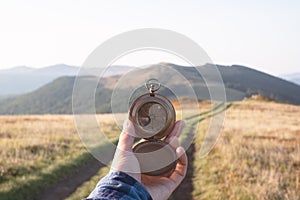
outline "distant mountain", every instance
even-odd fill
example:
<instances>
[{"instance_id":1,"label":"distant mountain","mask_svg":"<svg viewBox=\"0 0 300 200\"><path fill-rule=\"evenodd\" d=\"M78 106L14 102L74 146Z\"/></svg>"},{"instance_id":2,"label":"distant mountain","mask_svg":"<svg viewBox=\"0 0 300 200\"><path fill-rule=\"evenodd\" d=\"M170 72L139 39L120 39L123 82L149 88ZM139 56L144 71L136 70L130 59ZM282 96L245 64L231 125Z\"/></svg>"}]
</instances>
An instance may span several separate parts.
<instances>
[{"instance_id":1,"label":"distant mountain","mask_svg":"<svg viewBox=\"0 0 300 200\"><path fill-rule=\"evenodd\" d=\"M7 96L13 96L27 93L33 91L58 78L64 76L76 76L80 69L79 67L71 66L63 64L60 64L37 69L24 66L21 66L9 69L4 70L0 70L0 98ZM129 66L122 66L116 65L118 66L113 66L109 67L107 72L103 75L107 76L121 74L128 71L133 68ZM90 68L81 72L85 75L101 75L103 69L99 68Z\"/></svg>"},{"instance_id":2,"label":"distant mountain","mask_svg":"<svg viewBox=\"0 0 300 200\"><path fill-rule=\"evenodd\" d=\"M297 84L300 85L300 73L296 73L292 74L284 75L282 77L287 80L289 81Z\"/></svg>"},{"instance_id":3,"label":"distant mountain","mask_svg":"<svg viewBox=\"0 0 300 200\"><path fill-rule=\"evenodd\" d=\"M69 66L62 64L60 64L39 69L31 68L23 66L10 69L6 70L0 70L0 96L4 96L15 95L21 94L33 91L48 83L61 76L72 76L76 75L78 71L78 67Z\"/></svg>"},{"instance_id":4,"label":"distant mountain","mask_svg":"<svg viewBox=\"0 0 300 200\"><path fill-rule=\"evenodd\" d=\"M32 71L35 69L30 67L24 66L16 66L18 67L14 67L9 69L0 70L1 73L11 74L14 73L22 73Z\"/></svg>"},{"instance_id":5,"label":"distant mountain","mask_svg":"<svg viewBox=\"0 0 300 200\"><path fill-rule=\"evenodd\" d=\"M126 100L125 94L132 94L133 99L139 94L148 92L142 84L150 78L156 78L169 86L177 89L177 94L184 96L189 94L185 88L186 84L191 84L199 100L206 100L210 99L209 92L205 82L196 69L192 67L186 67L168 63L153 65L147 68L133 70L122 76L118 75L102 78L99 83L98 78L93 76L84 76L79 78L84 85L83 90L79 93L83 101L74 103L83 110L87 110L91 101L94 97L85 92L91 87L98 86L95 93L95 104L97 113L104 113L111 112L111 96L113 91L119 94L116 105ZM227 66L217 65L224 82L228 102L229 101L239 101L257 94L280 102L300 105L300 86L270 75L239 65ZM33 92L16 97L0 100L0 114L72 114L72 94L75 77L61 77ZM162 88L159 92L171 99L175 98L174 94L166 88ZM211 68L210 64L198 67L203 73L209 73ZM213 83L212 87L217 89L221 86ZM126 112L125 108L120 108L119 112ZM137 89L132 93L130 89ZM183 76L188 80L182 80ZM137 82L140 87L136 88Z\"/></svg>"}]
</instances>

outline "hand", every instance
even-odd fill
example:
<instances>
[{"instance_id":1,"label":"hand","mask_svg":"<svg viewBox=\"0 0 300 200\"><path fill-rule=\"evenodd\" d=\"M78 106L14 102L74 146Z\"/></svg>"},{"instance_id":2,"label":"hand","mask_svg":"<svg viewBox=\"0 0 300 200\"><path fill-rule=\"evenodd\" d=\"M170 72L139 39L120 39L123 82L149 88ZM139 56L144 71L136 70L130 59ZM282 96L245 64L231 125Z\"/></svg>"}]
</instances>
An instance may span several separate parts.
<instances>
[{"instance_id":1,"label":"hand","mask_svg":"<svg viewBox=\"0 0 300 200\"><path fill-rule=\"evenodd\" d=\"M167 177L161 176L151 176L145 175L140 173L140 167L137 159L132 151L132 147L134 142L134 127L132 123L128 120L124 125L123 130L120 136L118 145L112 165L112 170L124 172L131 176L143 184L154 200L167 199L183 180L186 174L187 168L187 157L183 148L179 147L179 143L178 138L184 126L184 122L180 120L176 122L175 127L169 135L165 140L169 144L176 149L176 153L179 159L176 168L172 174Z\"/></svg>"}]
</instances>

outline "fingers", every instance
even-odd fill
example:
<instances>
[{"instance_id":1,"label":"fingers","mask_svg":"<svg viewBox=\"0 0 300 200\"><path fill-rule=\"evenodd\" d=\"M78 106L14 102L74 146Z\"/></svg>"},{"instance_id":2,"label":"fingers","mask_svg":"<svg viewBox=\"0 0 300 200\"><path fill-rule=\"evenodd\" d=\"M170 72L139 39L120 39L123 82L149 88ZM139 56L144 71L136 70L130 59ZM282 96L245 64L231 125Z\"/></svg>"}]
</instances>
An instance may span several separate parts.
<instances>
[{"instance_id":1,"label":"fingers","mask_svg":"<svg viewBox=\"0 0 300 200\"><path fill-rule=\"evenodd\" d=\"M171 139L174 137L179 137L179 136L181 133L182 129L183 129L185 124L183 120L178 120L175 124L175 125L171 133L166 137L165 141L168 143L170 143Z\"/></svg>"},{"instance_id":2,"label":"fingers","mask_svg":"<svg viewBox=\"0 0 300 200\"><path fill-rule=\"evenodd\" d=\"M129 120L126 120L124 123L122 133L121 133L119 138L118 147L120 150L127 151L132 151L132 147L134 143L134 138L133 136L135 132L134 131L134 127L133 123Z\"/></svg>"},{"instance_id":3,"label":"fingers","mask_svg":"<svg viewBox=\"0 0 300 200\"><path fill-rule=\"evenodd\" d=\"M169 144L171 146L175 149L179 147L180 146L178 137L174 136L174 137L168 139L168 141L167 141Z\"/></svg>"},{"instance_id":4,"label":"fingers","mask_svg":"<svg viewBox=\"0 0 300 200\"><path fill-rule=\"evenodd\" d=\"M187 170L188 162L187 156L183 148L184 147L179 147L176 149L176 153L179 158L178 161L177 165L174 171L170 176L169 178L175 183L175 187L177 187L179 185L186 175Z\"/></svg>"},{"instance_id":5,"label":"fingers","mask_svg":"<svg viewBox=\"0 0 300 200\"><path fill-rule=\"evenodd\" d=\"M172 147L176 149L178 146L179 148L179 142L178 137L180 134L185 124L184 121L180 120L176 122L174 127L171 133L166 137L165 142L169 143Z\"/></svg>"}]
</instances>

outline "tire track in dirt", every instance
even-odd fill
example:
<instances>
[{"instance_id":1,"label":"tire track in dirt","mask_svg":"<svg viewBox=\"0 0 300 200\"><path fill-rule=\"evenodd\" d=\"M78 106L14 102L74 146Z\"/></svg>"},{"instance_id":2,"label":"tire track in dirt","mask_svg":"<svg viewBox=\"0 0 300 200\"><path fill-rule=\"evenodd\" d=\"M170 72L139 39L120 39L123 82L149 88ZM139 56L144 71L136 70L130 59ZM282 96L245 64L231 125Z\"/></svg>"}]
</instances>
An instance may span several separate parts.
<instances>
[{"instance_id":1,"label":"tire track in dirt","mask_svg":"<svg viewBox=\"0 0 300 200\"><path fill-rule=\"evenodd\" d=\"M37 195L32 199L37 200L41 200L39 199L48 200L62 200L66 198L70 195L83 183L88 180L98 172L101 168L105 166L104 164L100 163L97 159L93 158L92 159L88 164L87 164L82 167L74 174L72 174L66 177L62 180L51 186L43 190L40 194Z\"/></svg>"},{"instance_id":2,"label":"tire track in dirt","mask_svg":"<svg viewBox=\"0 0 300 200\"><path fill-rule=\"evenodd\" d=\"M188 159L188 167L186 176L182 182L179 186L173 193L170 199L175 200L190 200L194 199L192 194L194 189L193 180L194 173L194 169L193 162L194 164L196 150L194 141L192 142L188 149L187 148L186 152ZM193 140L193 135L188 133L192 133L198 123L215 115L217 115L231 107L232 104L220 103L212 108L211 110L195 115L186 118L187 122L190 126L188 130L186 141L189 141Z\"/></svg>"}]
</instances>

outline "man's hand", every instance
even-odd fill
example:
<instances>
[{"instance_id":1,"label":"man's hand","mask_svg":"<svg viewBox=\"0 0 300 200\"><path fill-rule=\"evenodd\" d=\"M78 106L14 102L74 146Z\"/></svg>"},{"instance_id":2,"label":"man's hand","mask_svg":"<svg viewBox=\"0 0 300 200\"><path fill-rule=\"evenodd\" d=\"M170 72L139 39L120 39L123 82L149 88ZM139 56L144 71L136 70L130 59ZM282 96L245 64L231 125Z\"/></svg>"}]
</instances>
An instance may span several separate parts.
<instances>
[{"instance_id":1,"label":"man's hand","mask_svg":"<svg viewBox=\"0 0 300 200\"><path fill-rule=\"evenodd\" d=\"M137 159L132 151L132 147L134 143L134 137L135 133L133 124L129 119L124 125L123 130L120 136L118 145L112 165L111 170L116 171L121 171L126 173L131 176L144 185L154 200L158 200L167 199L183 180L186 174L187 168L188 163L186 154L183 148L179 146L179 142L178 138L184 126L184 122L181 120L177 121L172 131L165 140L169 144L176 149L176 153L179 159L176 168L172 174L167 177L163 176L151 176L145 175L140 173L140 167Z\"/></svg>"}]
</instances>

